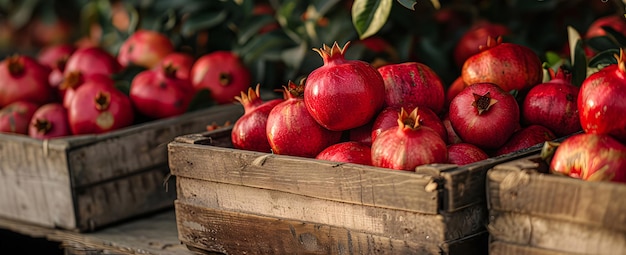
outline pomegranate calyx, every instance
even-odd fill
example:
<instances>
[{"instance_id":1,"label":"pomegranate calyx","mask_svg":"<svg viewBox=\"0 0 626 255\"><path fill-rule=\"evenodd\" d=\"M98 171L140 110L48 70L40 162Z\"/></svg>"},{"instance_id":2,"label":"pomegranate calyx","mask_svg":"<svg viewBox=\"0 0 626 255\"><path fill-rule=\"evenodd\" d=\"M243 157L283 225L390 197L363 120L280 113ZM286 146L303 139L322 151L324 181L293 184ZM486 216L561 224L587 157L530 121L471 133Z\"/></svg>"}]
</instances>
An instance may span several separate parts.
<instances>
[{"instance_id":1,"label":"pomegranate calyx","mask_svg":"<svg viewBox=\"0 0 626 255\"><path fill-rule=\"evenodd\" d=\"M300 98L304 96L305 80L306 79L302 79L300 83L301 84L297 84L292 81L289 81L287 86L283 86L285 93L285 99L294 98Z\"/></svg>"},{"instance_id":2,"label":"pomegranate calyx","mask_svg":"<svg viewBox=\"0 0 626 255\"><path fill-rule=\"evenodd\" d=\"M65 69L66 64L69 57L69 55L65 55L61 57L55 62L55 66L59 71L63 72Z\"/></svg>"},{"instance_id":3,"label":"pomegranate calyx","mask_svg":"<svg viewBox=\"0 0 626 255\"><path fill-rule=\"evenodd\" d=\"M24 65L19 55L13 55L15 56L8 57L7 60L7 66L10 74L14 76L14 75L18 75L22 73L24 70Z\"/></svg>"},{"instance_id":4,"label":"pomegranate calyx","mask_svg":"<svg viewBox=\"0 0 626 255\"><path fill-rule=\"evenodd\" d=\"M33 124L35 128L39 134L45 134L49 132L52 128L52 123L45 119L41 119L37 118Z\"/></svg>"},{"instance_id":5,"label":"pomegranate calyx","mask_svg":"<svg viewBox=\"0 0 626 255\"><path fill-rule=\"evenodd\" d=\"M78 85L82 83L82 76L80 72L78 71L74 71L69 73L63 78L63 80L59 86L60 89L62 90L71 89L69 88L74 89L78 87Z\"/></svg>"},{"instance_id":6,"label":"pomegranate calyx","mask_svg":"<svg viewBox=\"0 0 626 255\"><path fill-rule=\"evenodd\" d=\"M223 72L219 74L219 84L222 86L227 86L231 83L233 78L231 74Z\"/></svg>"},{"instance_id":7,"label":"pomegranate calyx","mask_svg":"<svg viewBox=\"0 0 626 255\"><path fill-rule=\"evenodd\" d=\"M322 58L324 62L324 64L327 64L336 60L343 60L344 58L344 54L346 50L349 46L351 41L347 41L345 45L341 48L335 40L332 47L330 47L323 43L323 47L318 49L319 48L313 48L313 50L317 52Z\"/></svg>"},{"instance_id":8,"label":"pomegranate calyx","mask_svg":"<svg viewBox=\"0 0 626 255\"><path fill-rule=\"evenodd\" d=\"M94 99L96 109L99 111L103 111L107 110L110 105L111 98L110 93L102 91L99 91Z\"/></svg>"},{"instance_id":9,"label":"pomegranate calyx","mask_svg":"<svg viewBox=\"0 0 626 255\"><path fill-rule=\"evenodd\" d=\"M491 106L498 102L495 98L494 100L490 95L490 92L488 92L484 95L481 95L474 93L473 94L475 100L472 104L472 106L476 107L477 111L480 116L483 112L488 111Z\"/></svg>"},{"instance_id":10,"label":"pomegranate calyx","mask_svg":"<svg viewBox=\"0 0 626 255\"><path fill-rule=\"evenodd\" d=\"M402 106L400 113L399 112L398 124L401 130L405 128L408 128L414 130L418 129L420 127L418 111L418 107L417 107L409 113L406 112Z\"/></svg>"},{"instance_id":11,"label":"pomegranate calyx","mask_svg":"<svg viewBox=\"0 0 626 255\"><path fill-rule=\"evenodd\" d=\"M162 69L164 76L168 78L172 78L176 77L176 72L178 71L178 67L177 69L171 62L163 66ZM220 78L220 83L221 81L221 76Z\"/></svg>"},{"instance_id":12,"label":"pomegranate calyx","mask_svg":"<svg viewBox=\"0 0 626 255\"><path fill-rule=\"evenodd\" d=\"M502 42L502 36L498 36L495 38L488 36L487 39L486 45L481 45L479 46L479 50L482 51L495 47L501 44Z\"/></svg>"}]
</instances>

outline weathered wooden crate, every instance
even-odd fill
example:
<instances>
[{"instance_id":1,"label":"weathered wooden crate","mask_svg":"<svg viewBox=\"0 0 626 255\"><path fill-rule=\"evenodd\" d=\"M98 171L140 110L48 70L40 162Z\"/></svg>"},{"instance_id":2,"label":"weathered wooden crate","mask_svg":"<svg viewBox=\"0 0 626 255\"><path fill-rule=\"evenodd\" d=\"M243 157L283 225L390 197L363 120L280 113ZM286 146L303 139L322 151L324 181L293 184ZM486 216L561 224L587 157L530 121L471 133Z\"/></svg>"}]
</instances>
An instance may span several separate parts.
<instances>
[{"instance_id":1,"label":"weathered wooden crate","mask_svg":"<svg viewBox=\"0 0 626 255\"><path fill-rule=\"evenodd\" d=\"M170 170L176 178L177 196L175 203L179 239L191 249L202 252L217 252L229 254L487 254L486 226L488 219L485 194L486 171L497 164L539 152L538 147L460 167L453 165L436 164L420 167L414 172L399 171L374 167L233 149L230 140L230 127L216 131L180 136L168 145Z\"/></svg>"},{"instance_id":2,"label":"weathered wooden crate","mask_svg":"<svg viewBox=\"0 0 626 255\"><path fill-rule=\"evenodd\" d=\"M234 121L243 114L242 106L233 104L216 106L176 117L149 122L99 135L84 135L43 141L20 135L8 134L0 134L0 216L53 228L57 228L80 231L92 231L102 226L172 206L176 195L174 180L166 181L169 174L167 159L167 143L172 141L177 136L204 131L209 124L216 123L222 124L227 121ZM171 190L165 189L168 182Z\"/></svg>"},{"instance_id":3,"label":"weathered wooden crate","mask_svg":"<svg viewBox=\"0 0 626 255\"><path fill-rule=\"evenodd\" d=\"M538 154L494 166L489 172L487 182L489 211L490 215L488 229L490 236L490 254L550 255L563 254L626 254L626 185L606 182L588 182L566 177L546 174L548 166Z\"/></svg>"}]
</instances>

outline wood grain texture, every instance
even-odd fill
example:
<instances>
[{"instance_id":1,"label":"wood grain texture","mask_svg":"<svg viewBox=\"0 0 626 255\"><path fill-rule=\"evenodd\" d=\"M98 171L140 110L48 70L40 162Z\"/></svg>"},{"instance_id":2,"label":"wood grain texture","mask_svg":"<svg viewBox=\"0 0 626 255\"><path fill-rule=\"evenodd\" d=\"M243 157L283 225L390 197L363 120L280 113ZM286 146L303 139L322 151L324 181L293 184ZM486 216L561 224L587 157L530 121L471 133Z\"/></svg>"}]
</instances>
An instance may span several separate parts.
<instances>
[{"instance_id":1,"label":"wood grain texture","mask_svg":"<svg viewBox=\"0 0 626 255\"><path fill-rule=\"evenodd\" d=\"M361 232L414 242L443 243L447 241L459 239L485 230L487 212L481 207L468 208L457 213L440 215L422 214L409 211L337 202L297 194L230 184L204 181L177 176L178 200L187 203L196 205L200 207L247 213L279 219L295 220L337 227L342 227Z\"/></svg>"},{"instance_id":2,"label":"wood grain texture","mask_svg":"<svg viewBox=\"0 0 626 255\"><path fill-rule=\"evenodd\" d=\"M588 225L626 233L626 185L606 182L587 182L565 177L538 173L534 170L540 167L538 155L537 155L504 164L498 165L488 172L487 190L488 188L489 207L494 210L520 213L552 219Z\"/></svg>"},{"instance_id":3,"label":"wood grain texture","mask_svg":"<svg viewBox=\"0 0 626 255\"><path fill-rule=\"evenodd\" d=\"M605 228L597 227L560 220L548 219L541 217L524 214L494 211L490 211L490 221L488 228L490 234L494 240L551 250L559 251L564 253L583 254L626 254L626 233Z\"/></svg>"},{"instance_id":4,"label":"wood grain texture","mask_svg":"<svg viewBox=\"0 0 626 255\"><path fill-rule=\"evenodd\" d=\"M189 144L177 142L169 143L169 155L170 169L173 175L177 176L197 179L286 192L347 203L392 208L397 208L430 214L438 214L438 199L437 184L432 177L403 171L399 171L354 164L348 164L304 158L278 155L211 146Z\"/></svg>"},{"instance_id":5,"label":"wood grain texture","mask_svg":"<svg viewBox=\"0 0 626 255\"><path fill-rule=\"evenodd\" d=\"M562 252L538 248L525 245L521 245L504 242L496 241L489 244L489 255L570 255L573 253Z\"/></svg>"},{"instance_id":6,"label":"wood grain texture","mask_svg":"<svg viewBox=\"0 0 626 255\"><path fill-rule=\"evenodd\" d=\"M314 224L296 220L285 220L237 212L200 207L177 200L176 204L177 222L179 230L179 239L185 244L199 251L212 251L227 254L453 254L443 249L454 249L452 245L446 245L427 243L417 243L393 239L388 237L369 234L340 227L336 227L323 224ZM481 250L479 242L472 244L472 240L465 240L465 244L476 249L464 249L461 254L485 254L486 250ZM477 236L473 238L480 240L481 236Z\"/></svg>"}]
</instances>

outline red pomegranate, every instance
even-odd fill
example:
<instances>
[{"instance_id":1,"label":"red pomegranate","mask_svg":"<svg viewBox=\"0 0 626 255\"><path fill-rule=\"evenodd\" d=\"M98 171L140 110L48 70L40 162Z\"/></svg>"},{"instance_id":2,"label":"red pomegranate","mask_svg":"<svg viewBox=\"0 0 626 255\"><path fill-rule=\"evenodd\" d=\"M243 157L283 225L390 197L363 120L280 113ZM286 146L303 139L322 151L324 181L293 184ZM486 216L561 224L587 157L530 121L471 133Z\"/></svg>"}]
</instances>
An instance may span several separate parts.
<instances>
[{"instance_id":1,"label":"red pomegranate","mask_svg":"<svg viewBox=\"0 0 626 255\"><path fill-rule=\"evenodd\" d=\"M64 69L65 63L69 57L76 49L75 45L69 44L55 44L57 45L52 45L44 48L39 51L37 55L37 59L39 63L52 69Z\"/></svg>"},{"instance_id":2,"label":"red pomegranate","mask_svg":"<svg viewBox=\"0 0 626 255\"><path fill-rule=\"evenodd\" d=\"M180 52L172 52L164 57L153 69L160 69L166 66L171 65L176 71L176 77L180 79L189 80L190 76L191 69L195 60L193 56L189 54Z\"/></svg>"},{"instance_id":3,"label":"red pomegranate","mask_svg":"<svg viewBox=\"0 0 626 255\"><path fill-rule=\"evenodd\" d=\"M213 100L219 104L231 103L240 92L246 90L250 87L251 75L248 69L241 60L238 55L231 51L215 51L202 56L193 64L190 75L192 84L196 90L207 89L210 91Z\"/></svg>"},{"instance_id":4,"label":"red pomegranate","mask_svg":"<svg viewBox=\"0 0 626 255\"><path fill-rule=\"evenodd\" d=\"M150 118L157 119L167 118L177 116L186 112L190 103L196 93L188 79L179 79L176 75L176 70L170 64L160 69L146 70L139 73L132 79L129 95L131 101L135 109L140 113Z\"/></svg>"},{"instance_id":5,"label":"red pomegranate","mask_svg":"<svg viewBox=\"0 0 626 255\"><path fill-rule=\"evenodd\" d=\"M466 86L461 76L459 76L459 77L455 79L451 85L447 88L446 93L445 102L445 106L448 107L453 98L465 88Z\"/></svg>"},{"instance_id":6,"label":"red pomegranate","mask_svg":"<svg viewBox=\"0 0 626 255\"><path fill-rule=\"evenodd\" d=\"M366 124L365 125L344 131L345 132L347 133L347 137L348 141L355 141L363 144L369 146L371 146L372 140L372 131L374 123L374 121L371 121Z\"/></svg>"},{"instance_id":7,"label":"red pomegranate","mask_svg":"<svg viewBox=\"0 0 626 255\"><path fill-rule=\"evenodd\" d=\"M552 173L564 175L588 181L599 181L626 182L626 147L621 143L610 136L598 134L580 133L567 138L557 146L550 164L550 169Z\"/></svg>"},{"instance_id":8,"label":"red pomegranate","mask_svg":"<svg viewBox=\"0 0 626 255\"><path fill-rule=\"evenodd\" d=\"M372 165L371 158L371 147L362 143L354 141L347 141L331 145L319 153L316 157L316 159L324 160L347 163L352 163L364 165Z\"/></svg>"},{"instance_id":9,"label":"red pomegranate","mask_svg":"<svg viewBox=\"0 0 626 255\"><path fill-rule=\"evenodd\" d=\"M459 93L451 102L449 112L449 117L452 127L463 141L469 143L473 144L483 149L496 149L503 145L520 126L520 116L519 107L514 97L496 85L491 83L478 83L469 86Z\"/></svg>"},{"instance_id":10,"label":"red pomegranate","mask_svg":"<svg viewBox=\"0 0 626 255\"><path fill-rule=\"evenodd\" d=\"M377 68L383 79L385 88L385 101L384 106L399 107L405 107L408 109L412 109L416 107L427 107L436 113L442 112L445 101L445 95L443 83L437 74L431 68L424 64L416 62L404 62L406 63L390 64Z\"/></svg>"},{"instance_id":11,"label":"red pomegranate","mask_svg":"<svg viewBox=\"0 0 626 255\"><path fill-rule=\"evenodd\" d=\"M314 49L323 59L323 65L309 73L307 80L307 85L304 92L304 102L312 117L321 125L329 130L342 131L358 127L370 122L383 107L385 88L384 82L379 72L367 62L356 60L345 60L344 55L351 42L347 42L341 49L335 41L332 48L325 45L319 49Z\"/></svg>"},{"instance_id":12,"label":"red pomegranate","mask_svg":"<svg viewBox=\"0 0 626 255\"><path fill-rule=\"evenodd\" d=\"M106 86L113 88L115 85L115 81L108 75L97 73L86 75L81 75L77 73L70 73L64 80L60 85L59 89L63 93L62 102L64 107L68 108L75 95L77 88L81 85L88 82L97 83L101 85Z\"/></svg>"},{"instance_id":13,"label":"red pomegranate","mask_svg":"<svg viewBox=\"0 0 626 255\"><path fill-rule=\"evenodd\" d=\"M38 139L48 139L58 137L69 136L71 133L69 125L67 109L61 103L50 103L40 106L32 117L28 131L28 136Z\"/></svg>"},{"instance_id":14,"label":"red pomegranate","mask_svg":"<svg viewBox=\"0 0 626 255\"><path fill-rule=\"evenodd\" d=\"M117 59L122 66L126 67L132 64L133 65L144 67L148 69L152 69L155 66L166 56L175 51L174 46L170 39L166 35L156 31L142 29L136 31L127 38L122 44L117 55Z\"/></svg>"},{"instance_id":15,"label":"red pomegranate","mask_svg":"<svg viewBox=\"0 0 626 255\"><path fill-rule=\"evenodd\" d=\"M458 67L462 67L465 61L470 57L480 52L480 46L484 46L489 37L494 38L511 34L510 29L505 25L494 23L486 20L482 20L477 22L464 33L454 47L453 54L455 62Z\"/></svg>"},{"instance_id":16,"label":"red pomegranate","mask_svg":"<svg viewBox=\"0 0 626 255\"><path fill-rule=\"evenodd\" d=\"M256 85L256 91L249 87L247 94L242 91L240 96L236 97L236 100L240 102L244 108L244 114L233 124L231 135L231 140L234 148L238 149L256 151L270 153L271 149L266 133L267 121L269 114L276 105L284 101L283 99L275 99L267 101L262 100L260 96L260 85Z\"/></svg>"},{"instance_id":17,"label":"red pomegranate","mask_svg":"<svg viewBox=\"0 0 626 255\"><path fill-rule=\"evenodd\" d=\"M34 58L24 55L15 55L6 58L0 62L0 108L8 105L14 102L21 101L29 101L38 104L43 104L52 100L52 90L48 83L48 77L50 73L50 69L42 65Z\"/></svg>"},{"instance_id":18,"label":"red pomegranate","mask_svg":"<svg viewBox=\"0 0 626 255\"><path fill-rule=\"evenodd\" d=\"M371 148L372 158L372 165L374 166L400 170L414 171L417 166L434 163L446 163L448 160L448 154L446 144L437 133L427 127L421 126L418 120L418 109L416 108L409 114L402 108L401 113L397 120L398 124L396 128L388 129L380 133L374 141Z\"/></svg>"},{"instance_id":19,"label":"red pomegranate","mask_svg":"<svg viewBox=\"0 0 626 255\"><path fill-rule=\"evenodd\" d=\"M530 125L519 130L512 134L508 141L498 149L495 153L496 156L510 153L518 151L524 149L529 148L535 145L554 140L556 137L553 132L549 129L543 126L539 125Z\"/></svg>"},{"instance_id":20,"label":"red pomegranate","mask_svg":"<svg viewBox=\"0 0 626 255\"><path fill-rule=\"evenodd\" d=\"M88 82L79 87L76 92L75 98L71 102L68 108L68 120L73 135L90 134L97 134L104 133L129 126L134 122L134 113L131 101L128 96L113 87L104 86L100 83Z\"/></svg>"},{"instance_id":21,"label":"red pomegranate","mask_svg":"<svg viewBox=\"0 0 626 255\"><path fill-rule=\"evenodd\" d=\"M443 118L442 119L442 123L444 126L446 130L447 134L447 140L446 140L448 144L455 144L463 142L452 126L452 125L449 118L449 114L445 114Z\"/></svg>"},{"instance_id":22,"label":"red pomegranate","mask_svg":"<svg viewBox=\"0 0 626 255\"><path fill-rule=\"evenodd\" d=\"M403 108L390 107L386 107L379 113L375 119L373 124L371 133L372 141L375 141L378 135L384 131L388 129L395 128L398 126L398 118L401 114ZM413 110L417 109L417 120L420 126L422 126L430 128L438 134L439 134L443 141L447 141L447 133L444 126L442 122L437 115L433 111L426 107L418 108L420 107L415 107Z\"/></svg>"},{"instance_id":23,"label":"red pomegranate","mask_svg":"<svg viewBox=\"0 0 626 255\"><path fill-rule=\"evenodd\" d=\"M618 59L618 64L612 64L589 76L582 83L577 100L577 106L579 113L580 123L584 132L595 134L607 134L612 136L622 142L626 142L626 119L623 114L626 112L626 95L626 57L623 50L620 50L620 55L615 57Z\"/></svg>"},{"instance_id":24,"label":"red pomegranate","mask_svg":"<svg viewBox=\"0 0 626 255\"><path fill-rule=\"evenodd\" d=\"M341 138L342 132L329 130L318 124L306 108L304 104L303 94L305 89L304 82L298 85L290 81L288 86L284 88L286 97L285 101L278 104L270 111L267 121L266 134L271 147L274 154L297 156L313 158L317 156L320 152L329 146L339 142Z\"/></svg>"},{"instance_id":25,"label":"red pomegranate","mask_svg":"<svg viewBox=\"0 0 626 255\"><path fill-rule=\"evenodd\" d=\"M9 133L28 134L28 130L30 121L34 113L38 109L39 105L26 101L16 101L0 109L0 132Z\"/></svg>"},{"instance_id":26,"label":"red pomegranate","mask_svg":"<svg viewBox=\"0 0 626 255\"><path fill-rule=\"evenodd\" d=\"M86 47L77 49L68 59L65 66L64 75L66 76L72 73L77 73L84 76L96 73L108 75L118 73L122 68L113 55L112 55L103 49L98 47Z\"/></svg>"},{"instance_id":27,"label":"red pomegranate","mask_svg":"<svg viewBox=\"0 0 626 255\"><path fill-rule=\"evenodd\" d=\"M565 69L561 68L556 73L549 67L550 76L553 78L547 82L532 87L525 97L522 106L522 115L523 121L527 124L535 124L543 126L551 130L558 137L569 135L581 130L579 115L577 105L577 101L579 92L579 88L575 86L571 83L571 73Z\"/></svg>"},{"instance_id":28,"label":"red pomegranate","mask_svg":"<svg viewBox=\"0 0 626 255\"><path fill-rule=\"evenodd\" d=\"M466 60L463 66L461 74L465 83L469 85L476 83L493 83L499 86L506 92L514 90L525 92L542 81L543 72L541 60L535 52L526 46L512 43L502 43L502 36L495 39L490 37L487 41L486 46L481 48L481 52L477 53Z\"/></svg>"},{"instance_id":29,"label":"red pomegranate","mask_svg":"<svg viewBox=\"0 0 626 255\"><path fill-rule=\"evenodd\" d=\"M448 163L455 164L460 166L465 165L487 159L489 157L487 153L481 149L474 145L468 143L464 143L460 142L462 143L457 143L448 145Z\"/></svg>"}]
</instances>

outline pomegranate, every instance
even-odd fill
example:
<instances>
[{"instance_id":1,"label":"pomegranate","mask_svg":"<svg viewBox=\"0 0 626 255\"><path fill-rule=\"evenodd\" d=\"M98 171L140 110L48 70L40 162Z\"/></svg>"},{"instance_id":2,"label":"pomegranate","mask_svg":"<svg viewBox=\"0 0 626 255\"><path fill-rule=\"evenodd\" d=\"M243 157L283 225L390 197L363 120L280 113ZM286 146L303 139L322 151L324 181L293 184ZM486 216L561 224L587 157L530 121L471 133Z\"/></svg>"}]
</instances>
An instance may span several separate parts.
<instances>
[{"instance_id":1,"label":"pomegranate","mask_svg":"<svg viewBox=\"0 0 626 255\"><path fill-rule=\"evenodd\" d=\"M314 49L323 59L323 65L309 73L307 80L307 85L304 92L304 102L312 117L321 125L329 130L342 131L358 127L370 122L383 107L385 88L384 82L379 72L367 62L356 60L345 60L344 54L351 42L347 42L341 49L335 41L332 48L325 45L319 49Z\"/></svg>"},{"instance_id":2,"label":"pomegranate","mask_svg":"<svg viewBox=\"0 0 626 255\"><path fill-rule=\"evenodd\" d=\"M230 103L234 101L234 97L238 96L241 91L245 91L250 86L251 76L247 66L244 65L238 55L231 51L215 51L202 56L193 64L190 75L192 84L196 90L207 89L210 91L212 99L219 104Z\"/></svg>"},{"instance_id":3,"label":"pomegranate","mask_svg":"<svg viewBox=\"0 0 626 255\"><path fill-rule=\"evenodd\" d=\"M397 120L399 126L381 132L373 142L371 149L372 157L372 165L374 166L400 170L414 171L417 166L434 163L444 163L448 162L448 154L446 144L437 133L430 128L420 125L417 107L409 114L402 108L399 116Z\"/></svg>"},{"instance_id":4,"label":"pomegranate","mask_svg":"<svg viewBox=\"0 0 626 255\"><path fill-rule=\"evenodd\" d=\"M618 64L612 64L589 76L582 83L577 100L577 106L579 113L580 123L584 132L596 134L607 134L612 136L622 142L626 142L626 119L623 115L626 110L626 93L626 61L624 51L620 49L620 55L615 57L618 59Z\"/></svg>"},{"instance_id":5,"label":"pomegranate","mask_svg":"<svg viewBox=\"0 0 626 255\"><path fill-rule=\"evenodd\" d=\"M118 52L117 59L122 66L127 68L130 64L143 67L151 69L155 66L167 55L175 51L174 46L167 36L159 32L155 31L141 29L136 31L125 40L120 47Z\"/></svg>"},{"instance_id":6,"label":"pomegranate","mask_svg":"<svg viewBox=\"0 0 626 255\"><path fill-rule=\"evenodd\" d=\"M116 82L108 75L97 73L87 75L83 76L76 73L70 73L61 84L59 88L63 94L62 101L64 107L68 108L75 95L76 89L84 83L88 82L99 83L99 84L113 88Z\"/></svg>"},{"instance_id":7,"label":"pomegranate","mask_svg":"<svg viewBox=\"0 0 626 255\"><path fill-rule=\"evenodd\" d=\"M436 113L440 113L443 109L445 101L445 95L443 83L437 74L431 68L424 64L415 62L407 62L405 63L385 65L377 69L383 78L385 89L385 97L384 106L399 107L405 107L408 109L412 109L416 107L427 107Z\"/></svg>"},{"instance_id":8,"label":"pomegranate","mask_svg":"<svg viewBox=\"0 0 626 255\"><path fill-rule=\"evenodd\" d=\"M180 115L186 112L195 92L189 80L176 78L176 70L170 64L159 69L146 70L139 73L132 79L129 95L135 109L140 113L150 118L157 119L166 118Z\"/></svg>"},{"instance_id":9,"label":"pomegranate","mask_svg":"<svg viewBox=\"0 0 626 255\"><path fill-rule=\"evenodd\" d=\"M520 114L519 107L514 97L496 85L491 83L478 83L469 86L459 93L451 102L449 112L449 118L453 128L462 140L465 142L473 144L483 149L496 149L503 145L520 126Z\"/></svg>"},{"instance_id":10,"label":"pomegranate","mask_svg":"<svg viewBox=\"0 0 626 255\"><path fill-rule=\"evenodd\" d=\"M28 135L37 139L48 139L58 137L69 136L71 133L69 125L67 109L61 103L50 103L40 106L32 117L28 131Z\"/></svg>"},{"instance_id":11,"label":"pomegranate","mask_svg":"<svg viewBox=\"0 0 626 255\"><path fill-rule=\"evenodd\" d=\"M496 84L502 88L505 92L516 90L522 92L526 92L532 87L541 82L543 74L541 61L537 54L529 48L525 46L512 43L502 43L502 36L495 39L489 37L485 47L481 47L481 52L477 53L466 60L463 66L461 74L465 83L469 85L476 83L482 83L487 82Z\"/></svg>"},{"instance_id":12,"label":"pomegranate","mask_svg":"<svg viewBox=\"0 0 626 255\"><path fill-rule=\"evenodd\" d=\"M52 45L44 48L38 53L37 58L40 64L47 66L52 69L64 69L65 63L69 57L77 48L71 44L58 44L56 45Z\"/></svg>"},{"instance_id":13,"label":"pomegranate","mask_svg":"<svg viewBox=\"0 0 626 255\"><path fill-rule=\"evenodd\" d=\"M87 82L80 86L76 91L75 97L71 102L68 108L68 120L73 135L88 134L96 134L108 132L129 126L134 122L134 113L131 102L128 96L113 87L106 86L99 83L91 82Z\"/></svg>"},{"instance_id":14,"label":"pomegranate","mask_svg":"<svg viewBox=\"0 0 626 255\"><path fill-rule=\"evenodd\" d=\"M496 156L511 153L520 150L525 149L544 142L554 140L556 137L552 131L546 127L539 125L530 125L519 130L512 134L512 135L508 141L498 149L495 153Z\"/></svg>"},{"instance_id":15,"label":"pomegranate","mask_svg":"<svg viewBox=\"0 0 626 255\"><path fill-rule=\"evenodd\" d=\"M86 47L77 49L68 59L65 66L64 75L66 77L72 73L85 76L96 73L108 75L118 73L122 68L113 55L112 55L103 49L98 47Z\"/></svg>"},{"instance_id":16,"label":"pomegranate","mask_svg":"<svg viewBox=\"0 0 626 255\"><path fill-rule=\"evenodd\" d=\"M489 37L494 38L501 36L509 35L511 32L507 26L495 23L486 20L482 20L477 22L469 29L465 32L463 34L453 49L453 54L456 65L461 67L468 58L480 52L480 46L485 45L485 43Z\"/></svg>"},{"instance_id":17,"label":"pomegranate","mask_svg":"<svg viewBox=\"0 0 626 255\"><path fill-rule=\"evenodd\" d=\"M256 85L256 91L249 87L247 94L242 91L240 96L236 97L236 100L240 102L244 109L244 114L233 124L231 135L231 140L234 148L239 149L271 153L271 147L267 138L266 129L268 116L271 110L278 104L284 101L283 99L275 99L267 101L263 101L260 96L260 85Z\"/></svg>"},{"instance_id":18,"label":"pomegranate","mask_svg":"<svg viewBox=\"0 0 626 255\"><path fill-rule=\"evenodd\" d=\"M16 55L6 58L0 62L0 107L6 106L14 102L21 101L29 101L38 104L43 104L51 101L52 90L48 83L48 77L50 73L50 69L38 63L37 59L24 55Z\"/></svg>"},{"instance_id":19,"label":"pomegranate","mask_svg":"<svg viewBox=\"0 0 626 255\"><path fill-rule=\"evenodd\" d=\"M626 182L626 146L608 135L597 134L581 133L569 137L559 144L550 163L550 171L556 174L560 174L588 181L599 181Z\"/></svg>"},{"instance_id":20,"label":"pomegranate","mask_svg":"<svg viewBox=\"0 0 626 255\"><path fill-rule=\"evenodd\" d=\"M571 73L565 69L561 68L555 73L552 68L548 68L552 80L539 84L530 89L530 90L524 98L521 111L524 123L541 125L551 130L556 136L560 137L572 134L582 129L580 124L579 115L577 107L577 100L580 89L571 83Z\"/></svg>"},{"instance_id":21,"label":"pomegranate","mask_svg":"<svg viewBox=\"0 0 626 255\"><path fill-rule=\"evenodd\" d=\"M589 39L595 37L603 36L607 35L606 31L601 27L606 26L611 28L622 35L626 36L626 18L622 15L609 15L607 16L599 17L590 24L584 36L585 39Z\"/></svg>"},{"instance_id":22,"label":"pomegranate","mask_svg":"<svg viewBox=\"0 0 626 255\"><path fill-rule=\"evenodd\" d=\"M449 114L445 114L443 118L442 119L442 124L443 124L447 134L447 140L448 144L455 144L463 142L461 138L458 135L452 126L452 125L449 118Z\"/></svg>"},{"instance_id":23,"label":"pomegranate","mask_svg":"<svg viewBox=\"0 0 626 255\"><path fill-rule=\"evenodd\" d=\"M467 143L462 143L458 143L452 144L447 146L448 152L448 163L455 164L460 166L465 165L487 159L489 157L487 153L481 149L474 145Z\"/></svg>"},{"instance_id":24,"label":"pomegranate","mask_svg":"<svg viewBox=\"0 0 626 255\"><path fill-rule=\"evenodd\" d=\"M195 60L193 56L189 54L180 52L174 52L165 56L153 69L160 69L167 65L171 65L176 71L176 77L185 80L189 80L191 69Z\"/></svg>"},{"instance_id":25,"label":"pomegranate","mask_svg":"<svg viewBox=\"0 0 626 255\"><path fill-rule=\"evenodd\" d=\"M388 129L398 127L398 118L404 108L386 107L379 113L375 119L373 124L371 133L372 141L374 141L380 133ZM428 108L424 107L420 108L416 107L412 109L418 109L417 121L419 122L420 126L422 126L430 128L437 133L441 137L444 142L447 141L447 132L444 127L442 122L437 115L433 111Z\"/></svg>"},{"instance_id":26,"label":"pomegranate","mask_svg":"<svg viewBox=\"0 0 626 255\"><path fill-rule=\"evenodd\" d=\"M348 163L352 163L364 165L372 165L371 158L371 147L362 143L354 141L347 141L332 145L328 147L319 153L316 157L316 159Z\"/></svg>"},{"instance_id":27,"label":"pomegranate","mask_svg":"<svg viewBox=\"0 0 626 255\"><path fill-rule=\"evenodd\" d=\"M266 134L271 147L274 154L297 156L313 158L317 156L320 152L329 146L339 142L341 138L342 132L329 130L318 124L305 107L303 96L306 87L304 83L296 84L290 81L288 86L284 87L285 93L285 101L278 104L270 111L267 121Z\"/></svg>"},{"instance_id":28,"label":"pomegranate","mask_svg":"<svg viewBox=\"0 0 626 255\"><path fill-rule=\"evenodd\" d=\"M371 121L366 124L362 126L344 131L348 133L347 134L348 141L356 141L368 146L371 146L372 140L372 131L374 123L374 121Z\"/></svg>"},{"instance_id":29,"label":"pomegranate","mask_svg":"<svg viewBox=\"0 0 626 255\"><path fill-rule=\"evenodd\" d=\"M463 90L466 86L461 76L460 76L454 80L452 84L448 87L446 91L445 102L445 106L449 108L450 103L455 96Z\"/></svg>"},{"instance_id":30,"label":"pomegranate","mask_svg":"<svg viewBox=\"0 0 626 255\"><path fill-rule=\"evenodd\" d=\"M24 134L24 135L28 134L28 129L30 121L33 115L39 106L37 104L26 101L16 101L0 109L0 132L11 133Z\"/></svg>"}]
</instances>

